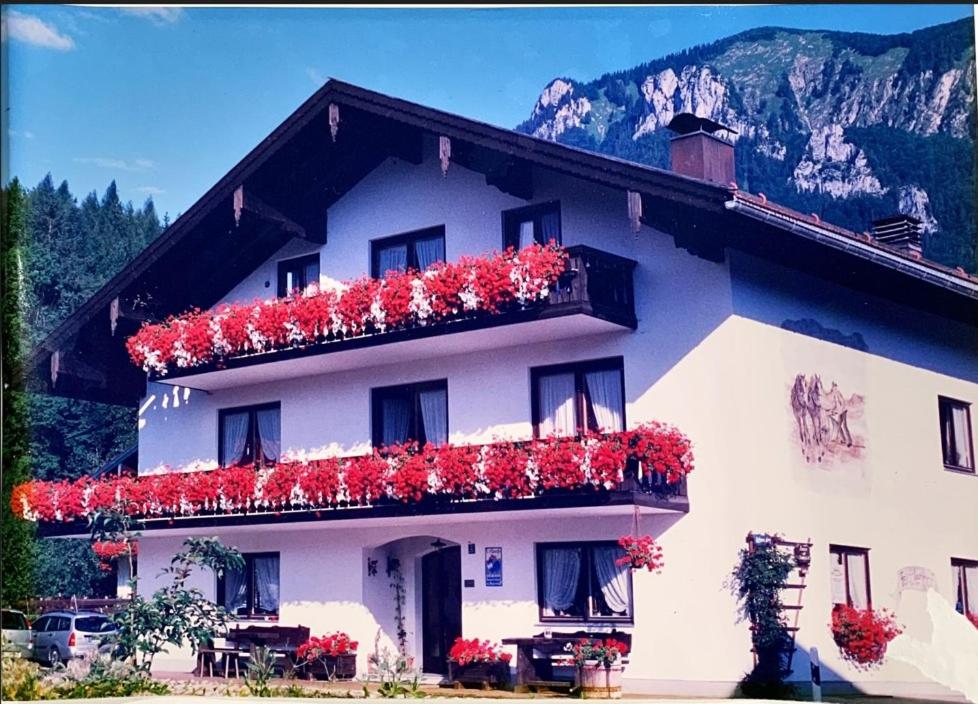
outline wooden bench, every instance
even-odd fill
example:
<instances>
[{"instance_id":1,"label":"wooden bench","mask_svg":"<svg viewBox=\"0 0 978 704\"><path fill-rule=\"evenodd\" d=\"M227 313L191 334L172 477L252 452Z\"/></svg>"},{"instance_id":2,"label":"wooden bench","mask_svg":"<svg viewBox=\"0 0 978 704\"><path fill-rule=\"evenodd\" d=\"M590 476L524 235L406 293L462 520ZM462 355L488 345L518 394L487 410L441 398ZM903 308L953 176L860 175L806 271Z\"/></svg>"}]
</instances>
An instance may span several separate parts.
<instances>
[{"instance_id":1,"label":"wooden bench","mask_svg":"<svg viewBox=\"0 0 978 704\"><path fill-rule=\"evenodd\" d=\"M236 675L240 673L246 663L252 647L265 647L276 655L276 669L282 675L296 666L296 649L310 638L310 629L304 626L254 625L242 627L238 625L226 634L226 647L216 647L212 645L200 649L198 665L198 673L202 676L207 672L213 673L214 666L217 655L222 655L222 668L226 678L233 666Z\"/></svg>"},{"instance_id":2,"label":"wooden bench","mask_svg":"<svg viewBox=\"0 0 978 704\"><path fill-rule=\"evenodd\" d=\"M520 638L506 638L501 641L503 645L515 645L517 649L515 691L524 693L532 689L552 689L573 687L573 680L555 678L554 665L560 666L560 661L569 658L571 654L565 649L568 644L573 644L582 638L597 639L613 638L625 644L630 650L632 638L630 633L613 630L609 632L594 632L580 631L573 633L553 633L549 638L542 634ZM539 652L543 657L534 656L534 652Z\"/></svg>"}]
</instances>

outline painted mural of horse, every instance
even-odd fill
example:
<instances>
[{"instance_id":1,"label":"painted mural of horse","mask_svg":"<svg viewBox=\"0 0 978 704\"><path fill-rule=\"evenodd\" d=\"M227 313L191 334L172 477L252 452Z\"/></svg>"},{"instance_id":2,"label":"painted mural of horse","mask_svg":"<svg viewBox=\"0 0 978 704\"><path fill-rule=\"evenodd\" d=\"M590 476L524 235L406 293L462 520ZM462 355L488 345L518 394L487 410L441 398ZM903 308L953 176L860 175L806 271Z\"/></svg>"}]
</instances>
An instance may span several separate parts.
<instances>
[{"instance_id":1,"label":"painted mural of horse","mask_svg":"<svg viewBox=\"0 0 978 704\"><path fill-rule=\"evenodd\" d=\"M797 374L792 385L790 396L790 405L796 422L799 441L804 455L807 462L821 462L832 443L851 448L854 441L848 426L849 404L839 389L837 383L833 381L829 391L825 391L819 374L812 373L808 378L803 374Z\"/></svg>"}]
</instances>

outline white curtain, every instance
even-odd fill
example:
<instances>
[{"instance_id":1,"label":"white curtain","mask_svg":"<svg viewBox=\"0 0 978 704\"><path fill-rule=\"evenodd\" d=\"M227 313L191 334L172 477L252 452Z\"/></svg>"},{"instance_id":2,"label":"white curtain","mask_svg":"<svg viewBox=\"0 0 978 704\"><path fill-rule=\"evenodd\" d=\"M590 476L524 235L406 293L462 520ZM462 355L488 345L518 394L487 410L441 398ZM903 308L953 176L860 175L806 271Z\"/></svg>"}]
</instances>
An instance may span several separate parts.
<instances>
[{"instance_id":1,"label":"white curtain","mask_svg":"<svg viewBox=\"0 0 978 704\"><path fill-rule=\"evenodd\" d=\"M575 401L575 382L573 373L540 376L539 381L540 419L539 429L540 435L544 437L552 435L565 436L576 434Z\"/></svg>"},{"instance_id":2,"label":"white curtain","mask_svg":"<svg viewBox=\"0 0 978 704\"><path fill-rule=\"evenodd\" d=\"M382 248L379 252L378 261L378 275L382 277L389 271L405 271L407 264L407 249L406 245L395 246Z\"/></svg>"},{"instance_id":3,"label":"white curtain","mask_svg":"<svg viewBox=\"0 0 978 704\"><path fill-rule=\"evenodd\" d=\"M255 557L254 563L256 590L257 594L256 611L267 613L277 613L279 608L279 557Z\"/></svg>"},{"instance_id":4,"label":"white curtain","mask_svg":"<svg viewBox=\"0 0 978 704\"><path fill-rule=\"evenodd\" d=\"M624 565L619 565L615 562L624 555L624 551L614 546L595 546L593 550L594 565L601 591L605 601L609 608L618 615L626 615L628 608L628 567Z\"/></svg>"},{"instance_id":5,"label":"white curtain","mask_svg":"<svg viewBox=\"0 0 978 704\"><path fill-rule=\"evenodd\" d=\"M847 604L847 598L845 576L844 556L840 553L835 552L831 554L831 570L830 574L831 584L831 595L833 604Z\"/></svg>"},{"instance_id":6,"label":"white curtain","mask_svg":"<svg viewBox=\"0 0 978 704\"><path fill-rule=\"evenodd\" d=\"M534 224L532 220L520 223L519 234L519 250L535 243L534 230Z\"/></svg>"},{"instance_id":7,"label":"white curtain","mask_svg":"<svg viewBox=\"0 0 978 704\"><path fill-rule=\"evenodd\" d=\"M964 578L967 594L967 613L975 615L978 615L978 566L967 565L961 568Z\"/></svg>"},{"instance_id":8,"label":"white curtain","mask_svg":"<svg viewBox=\"0 0 978 704\"><path fill-rule=\"evenodd\" d=\"M448 435L447 420L447 391L443 389L434 389L420 392L419 396L424 430L427 441L435 445L442 445L446 443Z\"/></svg>"},{"instance_id":9,"label":"white curtain","mask_svg":"<svg viewBox=\"0 0 978 704\"><path fill-rule=\"evenodd\" d=\"M623 400L622 395L622 382L620 370L605 370L585 373L586 385L596 420L600 430L604 432L619 432L623 430L622 415Z\"/></svg>"},{"instance_id":10,"label":"white curtain","mask_svg":"<svg viewBox=\"0 0 978 704\"><path fill-rule=\"evenodd\" d=\"M542 214L541 227L542 243L548 245L552 239L559 245L561 241L560 220L559 212L553 211Z\"/></svg>"},{"instance_id":11,"label":"white curtain","mask_svg":"<svg viewBox=\"0 0 978 704\"><path fill-rule=\"evenodd\" d=\"M559 611L567 610L573 603L577 591L580 574L581 560L580 550L576 548L549 548L544 551L544 607L550 611L552 615Z\"/></svg>"},{"instance_id":12,"label":"white curtain","mask_svg":"<svg viewBox=\"0 0 978 704\"><path fill-rule=\"evenodd\" d=\"M850 554L846 556L850 600L852 608L863 610L868 608L867 580L866 559L864 555L860 554Z\"/></svg>"},{"instance_id":13,"label":"white curtain","mask_svg":"<svg viewBox=\"0 0 978 704\"><path fill-rule=\"evenodd\" d=\"M260 447L263 455L270 462L277 462L281 453L280 409L276 408L257 410L256 415Z\"/></svg>"},{"instance_id":14,"label":"white curtain","mask_svg":"<svg viewBox=\"0 0 978 704\"><path fill-rule=\"evenodd\" d=\"M382 399L382 441L385 446L404 442L408 439L410 416L410 405L407 399L400 397L392 397Z\"/></svg>"},{"instance_id":15,"label":"white curtain","mask_svg":"<svg viewBox=\"0 0 978 704\"><path fill-rule=\"evenodd\" d=\"M247 608L246 584L246 573L244 569L241 570L224 570L224 595L223 606L230 614L237 614L239 610Z\"/></svg>"},{"instance_id":16,"label":"white curtain","mask_svg":"<svg viewBox=\"0 0 978 704\"><path fill-rule=\"evenodd\" d=\"M443 236L431 237L433 238L420 239L416 241L415 246L416 256L419 270L423 271L436 262L440 262L445 260L445 244Z\"/></svg>"},{"instance_id":17,"label":"white curtain","mask_svg":"<svg viewBox=\"0 0 978 704\"><path fill-rule=\"evenodd\" d=\"M952 406L950 416L953 427L954 446L950 455L956 466L969 468L973 466L972 461L970 443L970 429L968 425L968 413L966 408L961 406Z\"/></svg>"},{"instance_id":18,"label":"white curtain","mask_svg":"<svg viewBox=\"0 0 978 704\"><path fill-rule=\"evenodd\" d=\"M247 440L249 421L249 415L246 411L241 413L230 413L223 416L222 442L223 452L223 462L225 466L233 466L242 460Z\"/></svg>"}]
</instances>

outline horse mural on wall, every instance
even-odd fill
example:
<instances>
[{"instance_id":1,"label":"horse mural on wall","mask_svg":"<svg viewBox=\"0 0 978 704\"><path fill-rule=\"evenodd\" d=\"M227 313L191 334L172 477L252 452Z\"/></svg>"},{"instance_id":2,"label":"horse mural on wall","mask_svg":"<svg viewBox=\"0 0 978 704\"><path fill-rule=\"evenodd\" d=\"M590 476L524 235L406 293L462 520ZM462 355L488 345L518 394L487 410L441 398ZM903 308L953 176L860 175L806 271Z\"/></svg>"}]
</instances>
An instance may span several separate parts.
<instances>
[{"instance_id":1,"label":"horse mural on wall","mask_svg":"<svg viewBox=\"0 0 978 704\"><path fill-rule=\"evenodd\" d=\"M800 372L795 378L790 390L790 404L796 423L796 436L806 462L828 464L835 460L845 461L861 458L864 447L863 438L859 428L863 419L863 397L856 393L846 398L835 381L831 382L830 387L826 390L819 374L813 373L807 376ZM855 435L850 425L855 425L857 429Z\"/></svg>"}]
</instances>

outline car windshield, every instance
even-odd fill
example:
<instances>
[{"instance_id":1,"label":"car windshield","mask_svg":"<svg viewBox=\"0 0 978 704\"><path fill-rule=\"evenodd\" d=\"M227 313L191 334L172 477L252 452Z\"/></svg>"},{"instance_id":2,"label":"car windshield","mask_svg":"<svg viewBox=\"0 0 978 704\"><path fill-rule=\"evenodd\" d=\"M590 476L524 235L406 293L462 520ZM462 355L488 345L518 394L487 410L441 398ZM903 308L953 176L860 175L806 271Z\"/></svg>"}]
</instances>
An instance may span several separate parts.
<instances>
[{"instance_id":1,"label":"car windshield","mask_svg":"<svg viewBox=\"0 0 978 704\"><path fill-rule=\"evenodd\" d=\"M26 630L27 628L25 617L21 614L10 611L2 611L2 629L7 630Z\"/></svg>"},{"instance_id":2,"label":"car windshield","mask_svg":"<svg viewBox=\"0 0 978 704\"><path fill-rule=\"evenodd\" d=\"M105 616L89 616L85 617L77 617L75 620L75 630L87 633L98 633L113 630L113 624Z\"/></svg>"}]
</instances>

